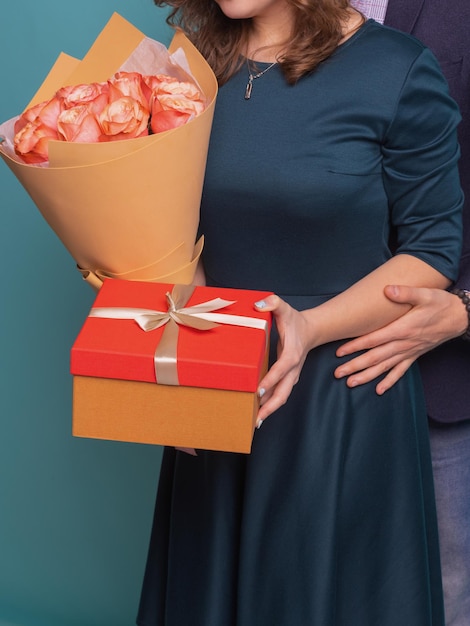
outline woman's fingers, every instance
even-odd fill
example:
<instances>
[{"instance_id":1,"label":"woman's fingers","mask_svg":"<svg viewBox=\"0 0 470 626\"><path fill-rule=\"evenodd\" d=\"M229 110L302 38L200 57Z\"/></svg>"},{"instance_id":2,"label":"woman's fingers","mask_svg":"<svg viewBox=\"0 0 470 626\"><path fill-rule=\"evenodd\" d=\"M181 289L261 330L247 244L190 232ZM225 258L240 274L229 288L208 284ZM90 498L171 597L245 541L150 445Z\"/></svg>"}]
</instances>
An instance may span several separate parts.
<instances>
[{"instance_id":1,"label":"woman's fingers","mask_svg":"<svg viewBox=\"0 0 470 626\"><path fill-rule=\"evenodd\" d=\"M279 335L278 350L278 358L259 384L258 394L260 398L260 407L258 417L261 422L284 404L287 400L294 386L298 380L305 357L304 342L302 338L303 320L299 312L294 309L277 295L273 295L255 304L256 308L266 311L272 311Z\"/></svg>"}]
</instances>

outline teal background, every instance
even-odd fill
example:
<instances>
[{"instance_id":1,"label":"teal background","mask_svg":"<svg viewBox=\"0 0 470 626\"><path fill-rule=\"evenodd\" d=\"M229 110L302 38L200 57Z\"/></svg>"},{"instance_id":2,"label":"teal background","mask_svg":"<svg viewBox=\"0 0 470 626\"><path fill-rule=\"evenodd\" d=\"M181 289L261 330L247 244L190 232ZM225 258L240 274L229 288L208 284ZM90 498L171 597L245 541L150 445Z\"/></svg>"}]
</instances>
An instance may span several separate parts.
<instances>
[{"instance_id":1,"label":"teal background","mask_svg":"<svg viewBox=\"0 0 470 626\"><path fill-rule=\"evenodd\" d=\"M72 438L71 432L71 377L69 373L69 350L93 301L93 292L76 271L75 264L5 164L0 161L0 362L0 626L129 626L134 624L145 560L161 457L160 447ZM115 10L152 38L168 44L172 34L164 22L166 13L155 7L151 0L83 0L79 3L54 0L1 3L0 57L1 61L0 122L19 114L41 83L61 50L81 59Z\"/></svg>"}]
</instances>

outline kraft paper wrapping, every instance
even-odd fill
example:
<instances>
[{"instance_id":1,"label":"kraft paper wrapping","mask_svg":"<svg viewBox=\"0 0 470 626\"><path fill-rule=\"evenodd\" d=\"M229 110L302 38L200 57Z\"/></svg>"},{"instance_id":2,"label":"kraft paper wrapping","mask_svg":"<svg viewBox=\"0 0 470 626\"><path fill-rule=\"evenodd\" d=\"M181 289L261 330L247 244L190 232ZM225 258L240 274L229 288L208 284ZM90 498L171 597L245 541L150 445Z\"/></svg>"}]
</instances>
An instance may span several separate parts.
<instances>
[{"instance_id":1,"label":"kraft paper wrapping","mask_svg":"<svg viewBox=\"0 0 470 626\"><path fill-rule=\"evenodd\" d=\"M187 284L192 281L203 243L202 238L195 246L199 217L199 208L210 133L217 91L217 81L212 71L201 55L182 33L177 31L169 49L170 53L183 49L192 75L202 89L206 99L206 109L186 124L173 130L145 137L107 143L83 144L54 141L50 143L48 166L26 165L6 147L6 142L0 145L0 155L29 194L45 219L74 259L83 275L96 289L105 277ZM81 62L62 53L29 105L49 99L60 86L106 80L113 75L147 37L118 14L114 14ZM9 136L14 119L0 126L0 135Z\"/></svg>"}]
</instances>

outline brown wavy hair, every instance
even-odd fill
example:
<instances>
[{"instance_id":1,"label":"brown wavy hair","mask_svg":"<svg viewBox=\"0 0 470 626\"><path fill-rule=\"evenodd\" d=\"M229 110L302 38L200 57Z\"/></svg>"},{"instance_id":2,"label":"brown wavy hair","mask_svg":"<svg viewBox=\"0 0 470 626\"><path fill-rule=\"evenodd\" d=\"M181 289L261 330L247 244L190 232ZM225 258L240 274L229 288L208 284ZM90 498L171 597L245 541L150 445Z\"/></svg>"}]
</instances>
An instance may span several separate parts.
<instances>
[{"instance_id":1,"label":"brown wavy hair","mask_svg":"<svg viewBox=\"0 0 470 626\"><path fill-rule=\"evenodd\" d=\"M170 26L180 28L200 51L212 68L220 84L227 82L243 63L251 27L251 19L229 19L222 11L214 0L153 0L158 7L170 6L171 10L166 20ZM311 72L335 50L344 35L343 28L349 17L348 9L350 5L349 0L285 0L293 8L294 20L292 36L285 43L279 63L286 79L292 85L300 78Z\"/></svg>"}]
</instances>

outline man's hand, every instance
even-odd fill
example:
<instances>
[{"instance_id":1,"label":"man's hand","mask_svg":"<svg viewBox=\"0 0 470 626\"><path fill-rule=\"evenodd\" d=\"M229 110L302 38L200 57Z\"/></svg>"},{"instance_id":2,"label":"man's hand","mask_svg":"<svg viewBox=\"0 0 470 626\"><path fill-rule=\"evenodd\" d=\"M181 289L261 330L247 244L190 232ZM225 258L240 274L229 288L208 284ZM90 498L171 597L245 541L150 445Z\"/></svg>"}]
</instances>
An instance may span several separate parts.
<instances>
[{"instance_id":1,"label":"man's hand","mask_svg":"<svg viewBox=\"0 0 470 626\"><path fill-rule=\"evenodd\" d=\"M466 311L460 299L455 295L443 290L390 285L385 288L384 292L388 299L394 302L411 305L410 310L401 317L383 328L357 338L342 345L337 351L337 356L342 357L361 351L365 352L338 367L335 371L336 378L347 377L347 384L351 387L366 383L386 373L385 377L376 385L376 392L380 395L389 389L398 381L417 358L437 346L464 333L468 323Z\"/></svg>"}]
</instances>

